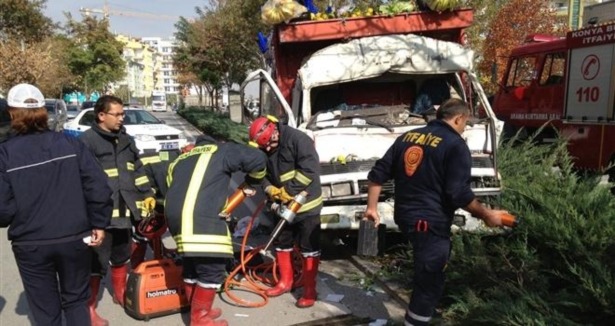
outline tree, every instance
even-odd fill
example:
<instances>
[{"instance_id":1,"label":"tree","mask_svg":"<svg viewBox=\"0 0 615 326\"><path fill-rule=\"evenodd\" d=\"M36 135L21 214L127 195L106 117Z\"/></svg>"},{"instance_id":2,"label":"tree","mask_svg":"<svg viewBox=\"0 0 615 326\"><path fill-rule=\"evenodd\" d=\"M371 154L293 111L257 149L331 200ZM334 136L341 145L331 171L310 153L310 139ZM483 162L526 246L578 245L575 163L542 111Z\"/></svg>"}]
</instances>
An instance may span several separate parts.
<instances>
[{"instance_id":1,"label":"tree","mask_svg":"<svg viewBox=\"0 0 615 326\"><path fill-rule=\"evenodd\" d=\"M0 42L8 40L15 40L28 43L41 41L52 35L53 30L55 26L50 18L45 17L42 11L45 7L46 0L0 0Z\"/></svg>"},{"instance_id":2,"label":"tree","mask_svg":"<svg viewBox=\"0 0 615 326\"><path fill-rule=\"evenodd\" d=\"M497 89L497 84L501 79L505 71L509 53L515 47L523 43L526 36L534 33L557 34L563 34L565 27L551 9L549 0L508 0L487 6L486 16L494 18L489 21L485 31L475 31L474 40L484 37L488 41L483 43L478 52L482 52L482 57L478 64L477 69L482 76L491 76L495 71L495 80L483 79L485 90L489 93L494 93ZM474 2L482 2L478 0Z\"/></svg>"},{"instance_id":3,"label":"tree","mask_svg":"<svg viewBox=\"0 0 615 326\"><path fill-rule=\"evenodd\" d=\"M122 58L123 44L115 39L115 37L109 31L109 22L105 19L99 20L93 17L85 17L82 22L73 21L68 15L69 21L64 28L73 41L73 45L69 50L68 67L73 74L81 77L78 83L81 89L87 94L92 90L105 90L108 85L121 79L125 73L125 62Z\"/></svg>"},{"instance_id":4,"label":"tree","mask_svg":"<svg viewBox=\"0 0 615 326\"><path fill-rule=\"evenodd\" d=\"M75 78L68 69L66 65L66 53L65 49L69 46L69 41L62 37L48 38L40 42L29 43L25 43L15 40L8 40L0 44L0 89L8 89L16 84L25 82L37 85L46 96L58 98L61 96L63 87L71 84Z\"/></svg>"}]
</instances>

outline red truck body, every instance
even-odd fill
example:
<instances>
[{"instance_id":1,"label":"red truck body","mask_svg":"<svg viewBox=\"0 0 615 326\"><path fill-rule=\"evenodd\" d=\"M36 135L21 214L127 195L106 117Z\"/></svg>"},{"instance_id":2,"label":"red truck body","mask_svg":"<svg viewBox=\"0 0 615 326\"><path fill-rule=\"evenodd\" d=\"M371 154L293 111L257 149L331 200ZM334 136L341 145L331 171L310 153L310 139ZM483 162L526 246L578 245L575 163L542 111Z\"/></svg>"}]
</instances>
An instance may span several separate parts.
<instances>
[{"instance_id":1,"label":"red truck body","mask_svg":"<svg viewBox=\"0 0 615 326\"><path fill-rule=\"evenodd\" d=\"M615 22L592 26L567 33L565 38L536 35L528 37L527 42L511 51L508 67L494 100L493 107L498 117L506 123L505 132L511 135L522 127L524 132L532 134L545 124L548 126L536 137L538 141L544 143L552 142L558 133L568 140L568 147L576 166L582 169L589 169L603 172L615 158Z\"/></svg>"}]
</instances>

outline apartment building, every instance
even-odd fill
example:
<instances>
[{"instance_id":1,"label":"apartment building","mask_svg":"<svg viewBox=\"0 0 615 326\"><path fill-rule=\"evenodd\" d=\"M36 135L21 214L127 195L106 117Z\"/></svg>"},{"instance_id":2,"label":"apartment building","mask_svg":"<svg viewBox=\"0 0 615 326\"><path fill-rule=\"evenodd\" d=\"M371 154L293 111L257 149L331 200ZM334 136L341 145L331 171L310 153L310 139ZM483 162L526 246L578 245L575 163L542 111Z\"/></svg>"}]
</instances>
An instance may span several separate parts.
<instances>
[{"instance_id":1,"label":"apartment building","mask_svg":"<svg viewBox=\"0 0 615 326\"><path fill-rule=\"evenodd\" d=\"M177 75L172 62L172 57L176 47L177 47L177 41L173 38L149 37L144 37L140 40L146 44L155 49L158 54L158 63L160 67L156 72L155 77L155 89L164 91L168 94L178 94L180 91L180 85L177 81Z\"/></svg>"},{"instance_id":2,"label":"apartment building","mask_svg":"<svg viewBox=\"0 0 615 326\"><path fill-rule=\"evenodd\" d=\"M126 74L123 80L120 81L115 84L116 87L126 85L133 97L149 97L155 88L155 76L158 69L157 64L157 59L158 55L155 49L135 38L119 34L115 38L124 44L122 56L126 64Z\"/></svg>"}]
</instances>

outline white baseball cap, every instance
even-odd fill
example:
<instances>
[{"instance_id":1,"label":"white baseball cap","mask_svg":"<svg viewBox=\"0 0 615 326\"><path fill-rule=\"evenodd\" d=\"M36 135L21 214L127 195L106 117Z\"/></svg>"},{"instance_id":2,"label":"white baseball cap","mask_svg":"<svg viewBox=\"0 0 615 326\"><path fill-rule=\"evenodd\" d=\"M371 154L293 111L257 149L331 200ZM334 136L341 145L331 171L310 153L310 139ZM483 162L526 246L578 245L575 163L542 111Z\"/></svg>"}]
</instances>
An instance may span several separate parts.
<instances>
[{"instance_id":1,"label":"white baseball cap","mask_svg":"<svg viewBox=\"0 0 615 326\"><path fill-rule=\"evenodd\" d=\"M15 86L10 89L8 93L7 99L7 103L9 107L18 108L39 108L44 107L45 103L44 97L41 91L36 87L29 84L23 83Z\"/></svg>"}]
</instances>

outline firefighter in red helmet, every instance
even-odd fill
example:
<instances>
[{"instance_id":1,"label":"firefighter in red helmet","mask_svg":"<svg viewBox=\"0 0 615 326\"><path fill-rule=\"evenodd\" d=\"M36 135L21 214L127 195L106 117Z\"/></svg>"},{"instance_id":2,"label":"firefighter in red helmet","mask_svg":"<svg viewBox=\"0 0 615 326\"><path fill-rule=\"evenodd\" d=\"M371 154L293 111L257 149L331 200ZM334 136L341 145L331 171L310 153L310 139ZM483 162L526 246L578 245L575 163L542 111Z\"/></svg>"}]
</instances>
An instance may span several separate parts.
<instances>
[{"instance_id":1,"label":"firefighter in red helmet","mask_svg":"<svg viewBox=\"0 0 615 326\"><path fill-rule=\"evenodd\" d=\"M275 252L280 275L277 285L265 292L270 296L278 296L291 290L293 283L293 269L291 255L294 245L298 246L304 258L303 271L303 293L301 298L297 301L296 306L301 308L313 306L317 298L316 283L320 253L319 239L320 235L320 213L322 206L319 157L315 149L314 142L305 133L278 123L274 116L258 117L251 125L249 131L250 144L264 151L268 155L267 168L267 175L263 183L263 188L271 200L287 203L303 190L308 193L307 201L299 211L293 223L286 226L279 236L279 242Z\"/></svg>"}]
</instances>

